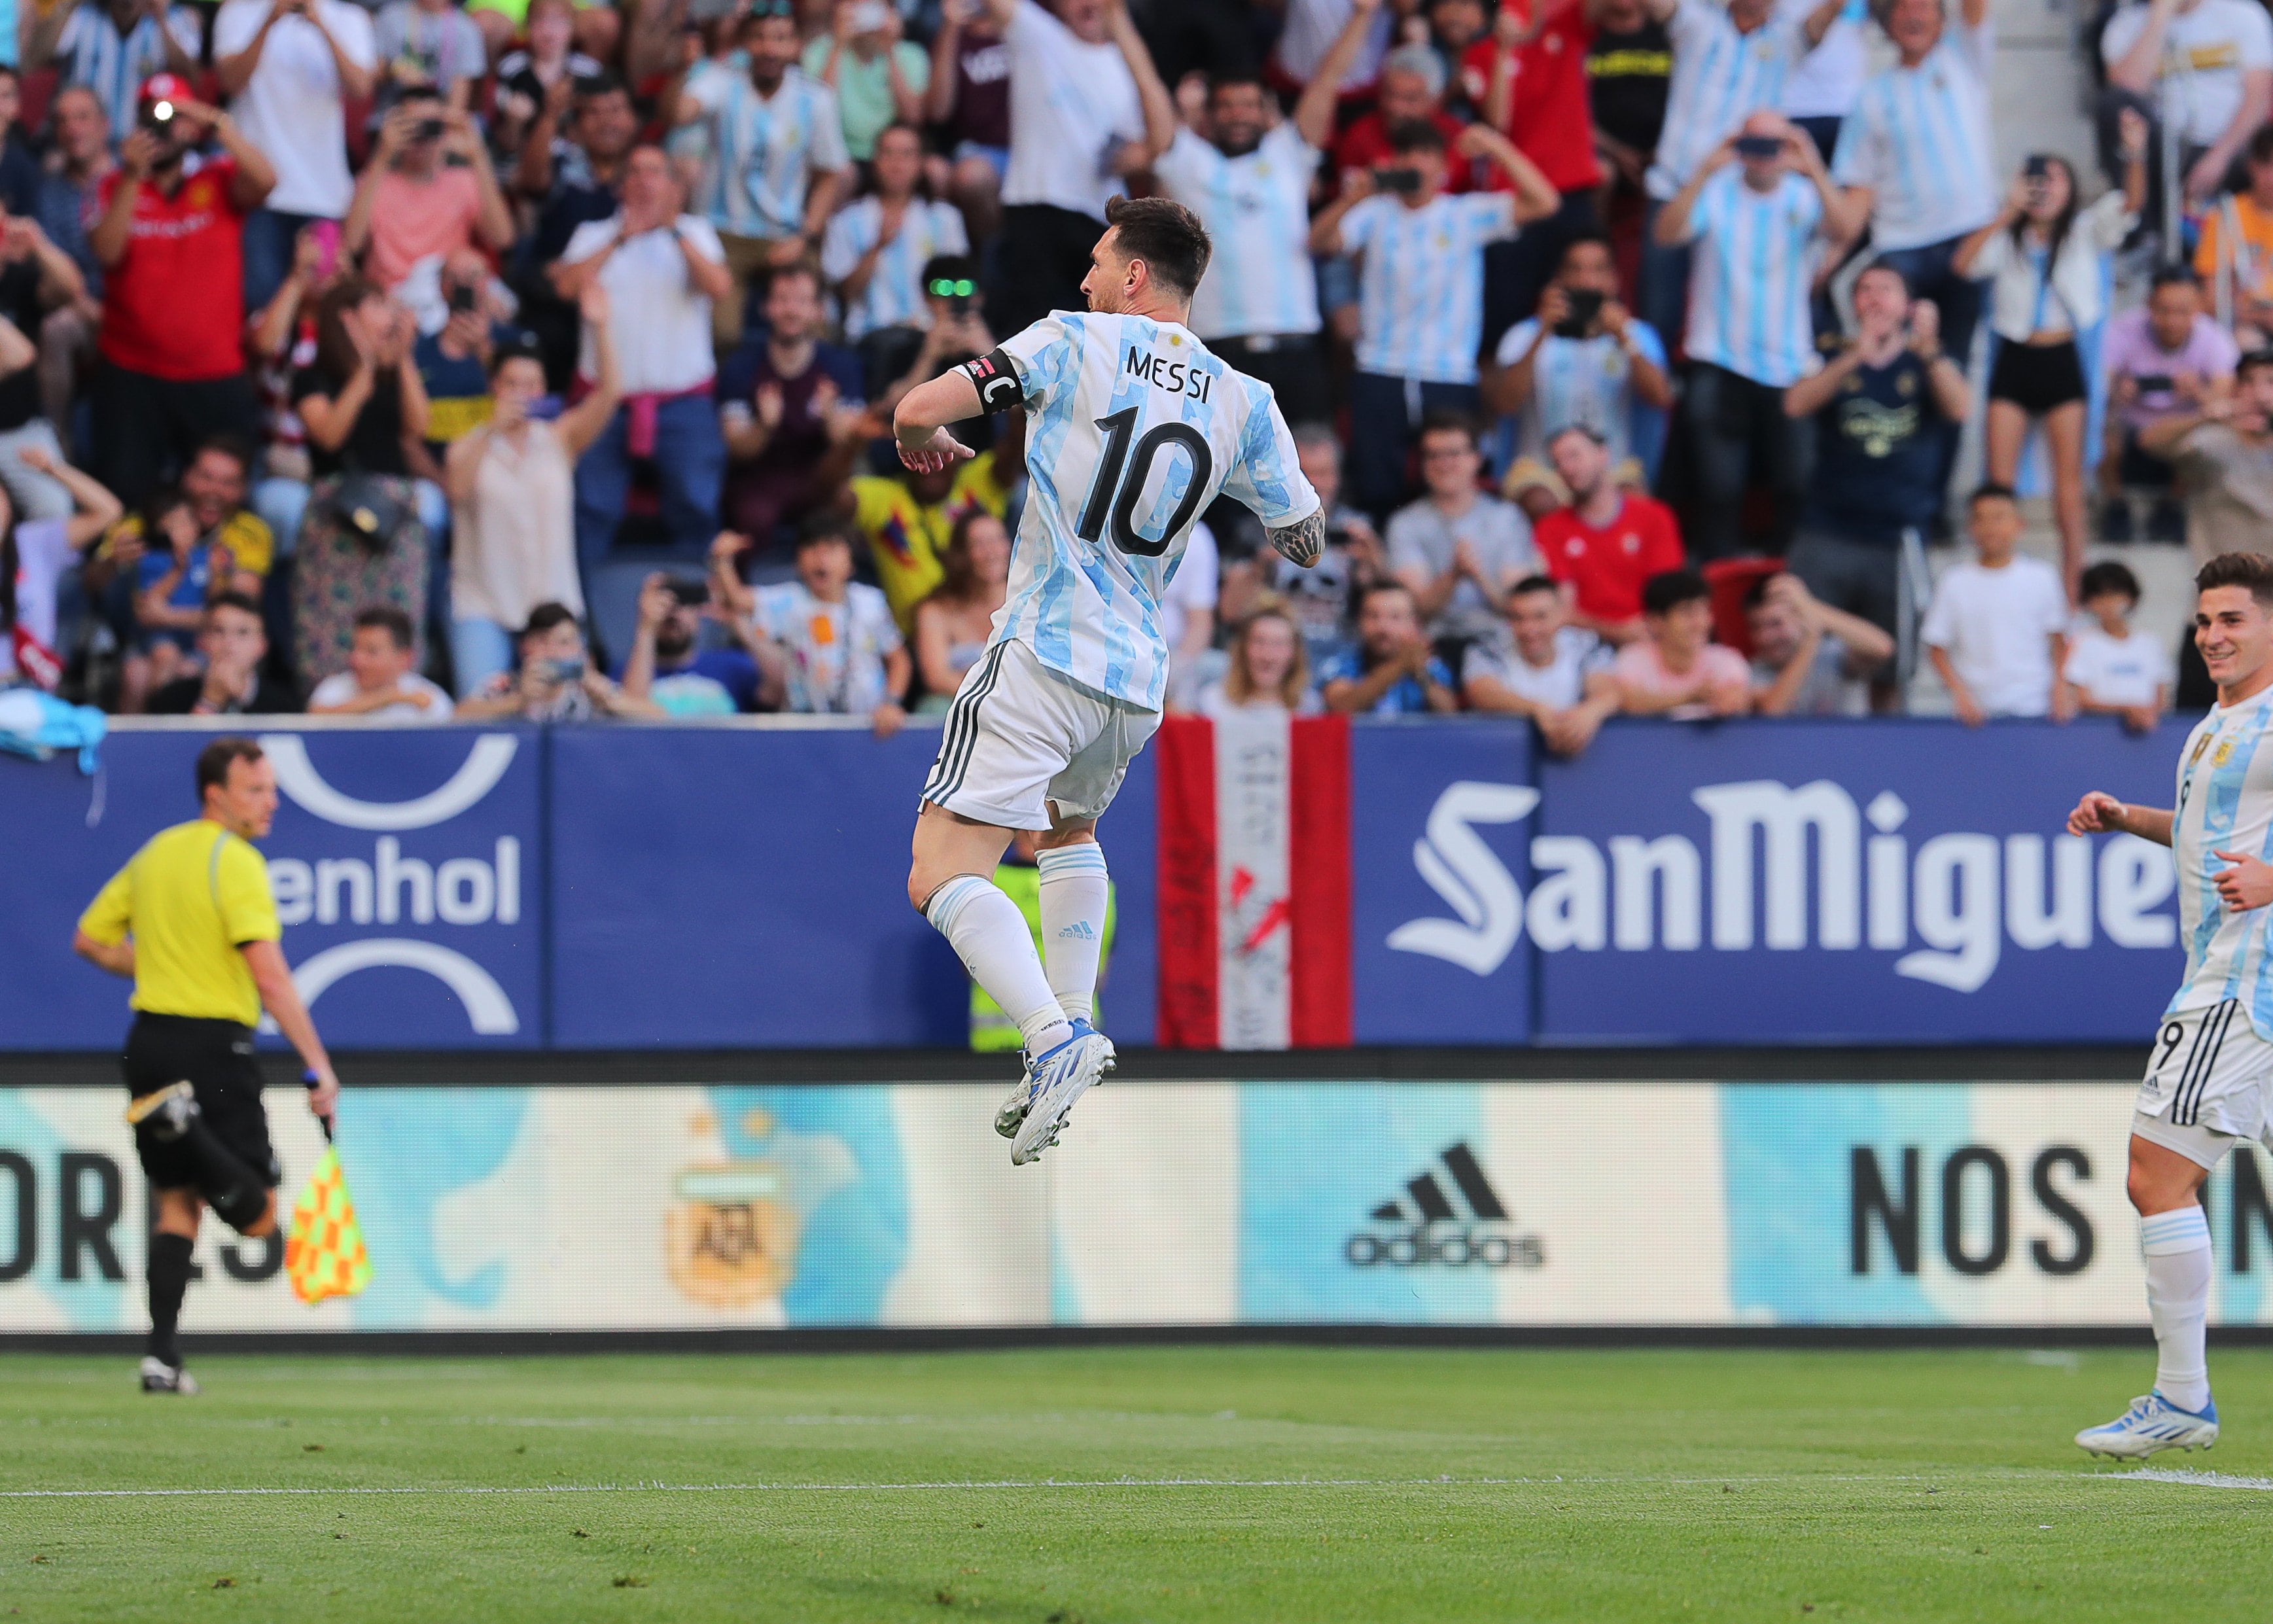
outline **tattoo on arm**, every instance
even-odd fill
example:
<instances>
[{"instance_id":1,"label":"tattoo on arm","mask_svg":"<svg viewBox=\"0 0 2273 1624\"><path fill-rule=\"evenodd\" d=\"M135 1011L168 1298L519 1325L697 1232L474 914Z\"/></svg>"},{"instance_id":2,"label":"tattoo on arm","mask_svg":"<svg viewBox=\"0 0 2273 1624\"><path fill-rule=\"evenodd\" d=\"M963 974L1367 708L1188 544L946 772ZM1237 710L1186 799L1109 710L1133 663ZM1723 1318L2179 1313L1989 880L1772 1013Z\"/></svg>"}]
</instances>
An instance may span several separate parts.
<instances>
[{"instance_id":1,"label":"tattoo on arm","mask_svg":"<svg viewBox=\"0 0 2273 1624\"><path fill-rule=\"evenodd\" d=\"M1322 554L1325 538L1325 517L1323 508L1287 528L1269 528L1268 536L1273 548L1287 559L1302 568L1309 568L1315 564Z\"/></svg>"}]
</instances>

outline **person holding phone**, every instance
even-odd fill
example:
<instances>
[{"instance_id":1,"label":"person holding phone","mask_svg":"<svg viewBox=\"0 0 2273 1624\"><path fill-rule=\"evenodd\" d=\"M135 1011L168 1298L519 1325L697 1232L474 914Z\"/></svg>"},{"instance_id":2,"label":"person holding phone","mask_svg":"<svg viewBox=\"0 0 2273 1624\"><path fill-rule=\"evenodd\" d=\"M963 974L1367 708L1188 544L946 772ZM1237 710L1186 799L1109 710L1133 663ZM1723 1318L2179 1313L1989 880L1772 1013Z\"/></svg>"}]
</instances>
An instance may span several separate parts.
<instances>
[{"instance_id":1,"label":"person holding phone","mask_svg":"<svg viewBox=\"0 0 2273 1624\"><path fill-rule=\"evenodd\" d=\"M2170 463L2142 448L2141 436L2159 421L2205 409L2231 396L2240 351L2234 336L2202 309L2202 292L2193 276L2182 267L2169 266L2156 272L2146 303L2111 320L2100 352L2109 382L2107 440L2100 465L2104 490L2112 499L2129 490L2170 491L2175 477ZM2180 540L2183 526L2165 497L2149 521L2149 539ZM2127 501L2111 500L2102 520L2106 540L2129 540L2131 514Z\"/></svg>"},{"instance_id":2,"label":"person holding phone","mask_svg":"<svg viewBox=\"0 0 2273 1624\"><path fill-rule=\"evenodd\" d=\"M518 669L494 673L478 695L461 702L454 715L459 721L514 718L533 722L582 721L602 717L656 720L667 714L650 699L632 695L593 666L576 613L560 602L548 602L536 605L518 637Z\"/></svg>"},{"instance_id":3,"label":"person holding phone","mask_svg":"<svg viewBox=\"0 0 2273 1624\"><path fill-rule=\"evenodd\" d=\"M356 185L342 230L342 252L351 259L361 255L367 277L392 294L421 260L475 246L500 255L512 246L515 232L511 211L471 116L448 106L431 86L409 89L383 122L372 157Z\"/></svg>"},{"instance_id":4,"label":"person holding phone","mask_svg":"<svg viewBox=\"0 0 2273 1624\"><path fill-rule=\"evenodd\" d=\"M1961 244L1952 262L1958 274L1992 282L1991 325L1999 342L1989 380L1985 457L1989 482L2014 486L2027 430L2041 422L2052 470L2055 521L2061 538L2063 582L2073 600L2082 572L2085 525L2083 452L2088 393L2076 338L2104 319L2110 258L2137 223L2145 193L2147 125L2144 117L2127 108L2121 115L2126 184L2087 207L2080 207L2074 170L2063 157L2041 154L2028 157L1999 214Z\"/></svg>"}]
</instances>

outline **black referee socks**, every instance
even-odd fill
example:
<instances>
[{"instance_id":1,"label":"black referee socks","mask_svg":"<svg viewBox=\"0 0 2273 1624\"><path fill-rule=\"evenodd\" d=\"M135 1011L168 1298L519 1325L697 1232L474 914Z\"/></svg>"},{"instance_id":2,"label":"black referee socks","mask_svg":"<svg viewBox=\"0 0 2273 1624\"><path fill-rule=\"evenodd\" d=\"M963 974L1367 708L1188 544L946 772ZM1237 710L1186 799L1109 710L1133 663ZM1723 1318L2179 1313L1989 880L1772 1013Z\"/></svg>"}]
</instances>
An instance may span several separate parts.
<instances>
[{"instance_id":1,"label":"black referee socks","mask_svg":"<svg viewBox=\"0 0 2273 1624\"><path fill-rule=\"evenodd\" d=\"M147 1272L148 1301L152 1325L146 1352L170 1366L178 1367L181 1363L177 1342L178 1320L192 1265L193 1241L189 1237L166 1232L154 1232L150 1237Z\"/></svg>"}]
</instances>

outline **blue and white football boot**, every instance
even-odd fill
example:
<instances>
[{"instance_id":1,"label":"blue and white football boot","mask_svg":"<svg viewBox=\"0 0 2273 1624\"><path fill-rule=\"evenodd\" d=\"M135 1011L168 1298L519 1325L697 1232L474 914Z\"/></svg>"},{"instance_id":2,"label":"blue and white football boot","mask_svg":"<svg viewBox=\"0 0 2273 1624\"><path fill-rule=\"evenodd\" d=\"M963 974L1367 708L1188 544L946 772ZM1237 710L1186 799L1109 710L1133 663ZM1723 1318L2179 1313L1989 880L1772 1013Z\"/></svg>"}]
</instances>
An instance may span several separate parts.
<instances>
[{"instance_id":1,"label":"blue and white football boot","mask_svg":"<svg viewBox=\"0 0 2273 1624\"><path fill-rule=\"evenodd\" d=\"M1034 1091L1036 1079L1035 1064L1031 1056L1026 1056L1024 1071L1000 1108L994 1124L996 1133L1006 1139L1013 1139L1026 1116ZM1086 1019L1076 1018L1069 1021L1076 1037L1096 1034L1093 1026ZM1114 1069L1114 1060L1109 1039L1107 1042L1107 1056L1103 1068L1106 1072Z\"/></svg>"},{"instance_id":2,"label":"blue and white football boot","mask_svg":"<svg viewBox=\"0 0 2273 1624\"><path fill-rule=\"evenodd\" d=\"M2095 1455L2104 1455L2121 1459L2143 1460L2163 1450L2207 1448L2215 1444L2220 1430L2214 1402L2208 1402L2201 1413L2184 1410L2157 1392L2135 1399L2125 1414L2111 1423L2081 1432L2075 1436L2076 1444Z\"/></svg>"},{"instance_id":3,"label":"blue and white football boot","mask_svg":"<svg viewBox=\"0 0 2273 1624\"><path fill-rule=\"evenodd\" d=\"M1116 1064L1114 1046L1084 1019L1071 1022L1075 1034L1029 1063L1027 1091L1023 1118L1015 1133L1011 1160L1014 1165L1024 1165L1038 1160L1044 1150L1055 1142L1065 1120L1077 1101Z\"/></svg>"}]
</instances>

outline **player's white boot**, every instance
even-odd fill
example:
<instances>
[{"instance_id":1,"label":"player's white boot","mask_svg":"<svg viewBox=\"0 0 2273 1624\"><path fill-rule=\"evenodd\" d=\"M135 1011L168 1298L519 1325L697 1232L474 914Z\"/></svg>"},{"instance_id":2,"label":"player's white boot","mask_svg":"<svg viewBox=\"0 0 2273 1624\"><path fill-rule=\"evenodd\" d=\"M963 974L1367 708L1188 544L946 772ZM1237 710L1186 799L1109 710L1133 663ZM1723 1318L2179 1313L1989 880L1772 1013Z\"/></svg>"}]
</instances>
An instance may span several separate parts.
<instances>
[{"instance_id":1,"label":"player's white boot","mask_svg":"<svg viewBox=\"0 0 2273 1624\"><path fill-rule=\"evenodd\" d=\"M2220 1429L2214 1402L2207 1402L2200 1413L2181 1410L2157 1392L2135 1399L2125 1414L2111 1423L2079 1432L2074 1440L2089 1453L2142 1461L2163 1450L2207 1448L2215 1444Z\"/></svg>"},{"instance_id":2,"label":"player's white boot","mask_svg":"<svg viewBox=\"0 0 2273 1624\"><path fill-rule=\"evenodd\" d=\"M154 1356L145 1356L139 1365L140 1387L145 1393L173 1394L185 1396L198 1395L201 1390L197 1381L180 1365L170 1365Z\"/></svg>"},{"instance_id":3,"label":"player's white boot","mask_svg":"<svg viewBox=\"0 0 2273 1624\"><path fill-rule=\"evenodd\" d=\"M1027 1115L1036 1086L1036 1074L1033 1064L1029 1057L1025 1071L1004 1101L995 1118L995 1131L1003 1138L1013 1139ZM1097 1036L1106 1044L1106 1055L1102 1070L1108 1072L1115 1067L1115 1053L1109 1039L1103 1039L1086 1019L1072 1018L1069 1023L1076 1036Z\"/></svg>"},{"instance_id":4,"label":"player's white boot","mask_svg":"<svg viewBox=\"0 0 2273 1624\"><path fill-rule=\"evenodd\" d=\"M1031 1164L1055 1140L1071 1108L1116 1064L1114 1045L1084 1020L1074 1022L1074 1035L1030 1063L1025 1112L1013 1139L1012 1164Z\"/></svg>"}]
</instances>

